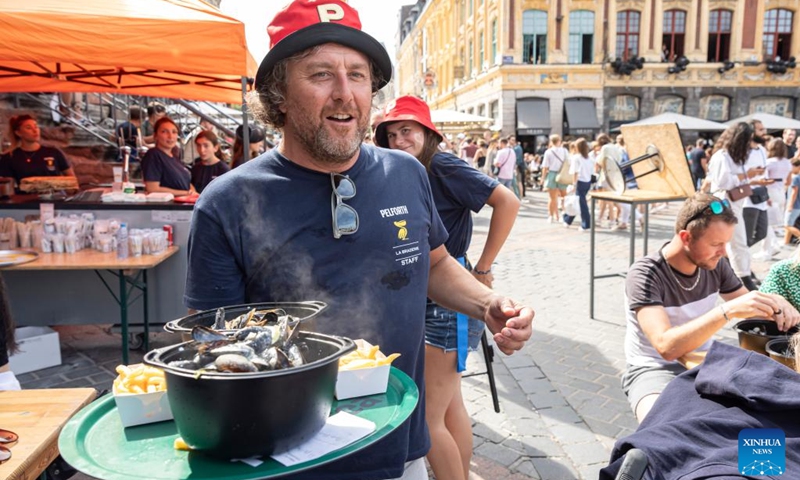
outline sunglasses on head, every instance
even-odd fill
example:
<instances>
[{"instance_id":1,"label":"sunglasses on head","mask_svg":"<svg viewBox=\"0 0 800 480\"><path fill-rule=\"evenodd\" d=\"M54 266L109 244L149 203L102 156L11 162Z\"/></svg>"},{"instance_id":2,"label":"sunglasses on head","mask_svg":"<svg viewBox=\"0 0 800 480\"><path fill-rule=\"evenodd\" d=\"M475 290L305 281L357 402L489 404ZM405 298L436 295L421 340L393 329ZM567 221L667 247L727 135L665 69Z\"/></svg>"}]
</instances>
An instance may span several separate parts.
<instances>
[{"instance_id":1,"label":"sunglasses on head","mask_svg":"<svg viewBox=\"0 0 800 480\"><path fill-rule=\"evenodd\" d=\"M709 205L699 211L694 215L686 222L684 226L684 231L691 222L701 217L707 210L711 210L714 215L718 215L722 213L726 209L730 209L731 205L727 198L722 200L715 200L709 203Z\"/></svg>"},{"instance_id":2,"label":"sunglasses on head","mask_svg":"<svg viewBox=\"0 0 800 480\"><path fill-rule=\"evenodd\" d=\"M333 230L333 235L335 239L339 239L344 235L351 235L357 232L359 225L359 220L358 215L355 209L349 205L345 204L344 200L352 199L356 194L356 186L352 179L345 175L331 172L331 183L333 189L331 203Z\"/></svg>"},{"instance_id":3,"label":"sunglasses on head","mask_svg":"<svg viewBox=\"0 0 800 480\"><path fill-rule=\"evenodd\" d=\"M1 464L9 460L12 456L11 450L8 448L17 443L18 439L19 439L18 435L8 430L0 429L0 464Z\"/></svg>"}]
</instances>

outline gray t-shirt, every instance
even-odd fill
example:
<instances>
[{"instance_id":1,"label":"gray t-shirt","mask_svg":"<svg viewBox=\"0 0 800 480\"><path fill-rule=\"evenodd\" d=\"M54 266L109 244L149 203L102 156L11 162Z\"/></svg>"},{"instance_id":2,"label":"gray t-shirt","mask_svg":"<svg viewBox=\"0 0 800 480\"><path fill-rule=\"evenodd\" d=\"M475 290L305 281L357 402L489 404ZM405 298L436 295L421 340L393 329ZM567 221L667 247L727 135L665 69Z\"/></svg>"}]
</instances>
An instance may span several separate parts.
<instances>
[{"instance_id":1,"label":"gray t-shirt","mask_svg":"<svg viewBox=\"0 0 800 480\"><path fill-rule=\"evenodd\" d=\"M695 275L687 276L669 266L660 250L638 260L632 265L627 275L625 293L627 306L626 311L626 332L625 345L626 363L635 366L660 366L675 362L665 361L652 345L642 330L636 316L636 310L646 306L662 306L665 310L672 326L682 325L706 313L715 307L720 293L731 293L741 288L742 284L731 268L728 258L721 258L714 270L699 269ZM691 287L697 279L697 284L690 292L676 285L676 279L685 287ZM703 351L710 349L711 338L696 350ZM696 275L700 275L699 281Z\"/></svg>"}]
</instances>

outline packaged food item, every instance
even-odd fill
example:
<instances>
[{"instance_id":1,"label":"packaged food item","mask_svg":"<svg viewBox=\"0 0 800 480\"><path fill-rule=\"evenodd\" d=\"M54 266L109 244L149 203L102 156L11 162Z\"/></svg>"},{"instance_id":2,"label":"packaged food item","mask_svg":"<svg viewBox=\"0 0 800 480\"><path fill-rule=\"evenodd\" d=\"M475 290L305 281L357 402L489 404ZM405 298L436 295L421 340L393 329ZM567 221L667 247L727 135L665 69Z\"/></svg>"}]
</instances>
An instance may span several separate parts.
<instances>
[{"instance_id":1,"label":"packaged food item","mask_svg":"<svg viewBox=\"0 0 800 480\"><path fill-rule=\"evenodd\" d=\"M113 392L122 424L126 427L168 420L173 418L166 393L166 382L163 371L154 367L139 364L129 366L119 365L116 369L118 376L113 383Z\"/></svg>"},{"instance_id":2,"label":"packaged food item","mask_svg":"<svg viewBox=\"0 0 800 480\"><path fill-rule=\"evenodd\" d=\"M335 391L336 398L340 400L350 398L385 393L388 385L388 379L392 361L401 355L396 353L387 356L382 353L378 345L373 345L361 338L355 341L358 348L354 351L344 356L339 359L339 371Z\"/></svg>"}]
</instances>

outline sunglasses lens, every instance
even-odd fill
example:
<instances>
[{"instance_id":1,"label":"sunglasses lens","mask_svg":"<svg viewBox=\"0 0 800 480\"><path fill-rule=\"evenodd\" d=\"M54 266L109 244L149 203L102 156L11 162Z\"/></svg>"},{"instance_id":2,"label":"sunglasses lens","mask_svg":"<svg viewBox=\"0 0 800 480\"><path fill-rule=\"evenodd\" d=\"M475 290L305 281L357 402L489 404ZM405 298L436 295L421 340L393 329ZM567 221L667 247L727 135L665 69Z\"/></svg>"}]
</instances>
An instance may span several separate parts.
<instances>
[{"instance_id":1,"label":"sunglasses lens","mask_svg":"<svg viewBox=\"0 0 800 480\"><path fill-rule=\"evenodd\" d=\"M18 435L10 431L6 430L0 429L0 444L7 444L14 443L18 441Z\"/></svg>"},{"instance_id":2,"label":"sunglasses lens","mask_svg":"<svg viewBox=\"0 0 800 480\"><path fill-rule=\"evenodd\" d=\"M355 233L358 228L358 217L356 211L348 205L344 204L338 204L335 210L335 227L339 235L346 235Z\"/></svg>"},{"instance_id":3,"label":"sunglasses lens","mask_svg":"<svg viewBox=\"0 0 800 480\"><path fill-rule=\"evenodd\" d=\"M338 196L345 200L349 199L355 196L355 186L351 179L343 176L336 176L334 181L335 183L335 189Z\"/></svg>"},{"instance_id":4,"label":"sunglasses lens","mask_svg":"<svg viewBox=\"0 0 800 480\"><path fill-rule=\"evenodd\" d=\"M0 463L4 463L10 459L12 455L11 451L7 448L2 446L0 446Z\"/></svg>"},{"instance_id":5,"label":"sunglasses lens","mask_svg":"<svg viewBox=\"0 0 800 480\"><path fill-rule=\"evenodd\" d=\"M711 211L715 214L719 214L723 211L723 207L724 208L722 203L717 201L715 201L710 204Z\"/></svg>"}]
</instances>

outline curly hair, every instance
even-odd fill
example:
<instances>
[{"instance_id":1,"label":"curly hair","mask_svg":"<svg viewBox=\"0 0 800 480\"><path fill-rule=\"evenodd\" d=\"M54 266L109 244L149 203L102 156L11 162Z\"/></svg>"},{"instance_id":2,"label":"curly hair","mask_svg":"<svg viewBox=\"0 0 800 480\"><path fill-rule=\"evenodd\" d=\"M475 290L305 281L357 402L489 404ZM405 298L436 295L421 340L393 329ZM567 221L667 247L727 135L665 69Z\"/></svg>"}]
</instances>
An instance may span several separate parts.
<instances>
[{"instance_id":1,"label":"curly hair","mask_svg":"<svg viewBox=\"0 0 800 480\"><path fill-rule=\"evenodd\" d=\"M285 96L286 92L288 65L293 62L316 54L325 44L312 47L280 61L272 69L265 78L263 85L254 95L249 95L248 102L255 117L263 123L271 125L277 128L285 127L286 115L279 109L286 100ZM380 69L374 62L369 60L373 97L376 95L384 79Z\"/></svg>"},{"instance_id":2,"label":"curly hair","mask_svg":"<svg viewBox=\"0 0 800 480\"><path fill-rule=\"evenodd\" d=\"M720 136L714 147L714 153L720 150L726 150L730 156L737 165L744 165L747 161L750 149L750 143L753 139L754 131L751 125L745 122L740 122L725 130Z\"/></svg>"}]
</instances>

